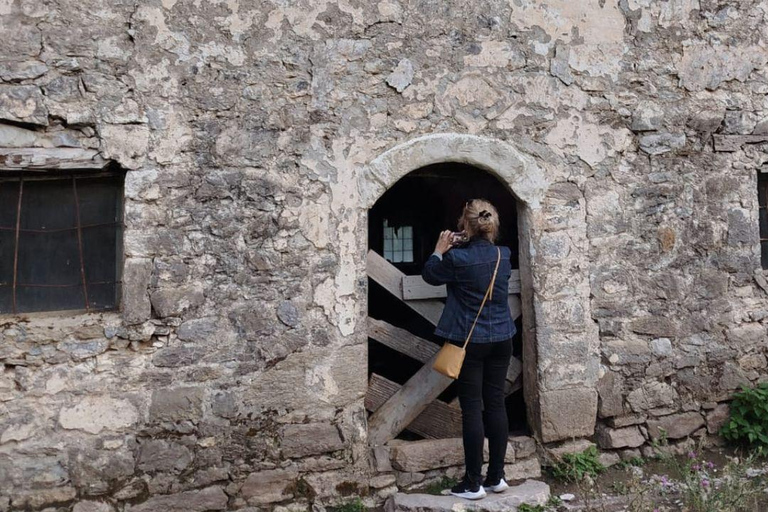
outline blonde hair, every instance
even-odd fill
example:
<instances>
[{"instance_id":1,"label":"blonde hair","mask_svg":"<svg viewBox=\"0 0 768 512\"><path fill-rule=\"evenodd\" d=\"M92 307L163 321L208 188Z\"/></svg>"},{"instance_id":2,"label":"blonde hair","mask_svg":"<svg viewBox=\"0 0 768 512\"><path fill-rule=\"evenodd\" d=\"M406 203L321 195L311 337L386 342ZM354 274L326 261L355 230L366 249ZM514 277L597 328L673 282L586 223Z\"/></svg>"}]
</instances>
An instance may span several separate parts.
<instances>
[{"instance_id":1,"label":"blonde hair","mask_svg":"<svg viewBox=\"0 0 768 512\"><path fill-rule=\"evenodd\" d=\"M481 236L492 242L496 241L498 235L500 222L497 210L490 202L484 199L473 199L466 203L459 221L459 228L465 230L469 237L477 235Z\"/></svg>"}]
</instances>

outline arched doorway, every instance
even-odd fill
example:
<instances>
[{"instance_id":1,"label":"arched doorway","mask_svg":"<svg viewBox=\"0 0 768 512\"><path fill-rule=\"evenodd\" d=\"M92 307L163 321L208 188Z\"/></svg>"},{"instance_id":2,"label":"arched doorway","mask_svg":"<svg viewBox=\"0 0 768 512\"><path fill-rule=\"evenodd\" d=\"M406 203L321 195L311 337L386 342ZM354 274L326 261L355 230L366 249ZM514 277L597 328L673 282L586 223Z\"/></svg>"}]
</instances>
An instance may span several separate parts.
<instances>
[{"instance_id":1,"label":"arched doorway","mask_svg":"<svg viewBox=\"0 0 768 512\"><path fill-rule=\"evenodd\" d=\"M466 200L482 197L496 205L502 221L498 244L510 247L512 268L519 269L517 202L515 198L498 178L476 167L460 163L438 163L413 171L402 178L379 198L368 214L368 249L377 255L378 264L369 279L368 311L369 315L369 350L368 361L369 393L368 408L373 414L371 418L372 436L382 436L379 441L394 435L405 437L447 438L461 436L460 419L454 384L442 379L427 379L413 390L424 397L402 396L397 407L418 407L424 403L419 399L438 394L406 427L405 431L396 433L398 426L386 424L387 432L379 432L382 423L391 418L378 418L375 411L412 379L419 379L419 373L441 342L433 335L435 316L432 309L423 310L423 306L439 308L445 293L423 283L419 276L424 263L431 253L438 233L444 229L456 229L456 222ZM514 356L507 379L507 407L511 434L529 434L522 388L522 362L523 352L519 270L514 270L510 285L509 303L519 331L513 341ZM388 276L396 276L398 271L402 274L402 290L389 288Z\"/></svg>"},{"instance_id":2,"label":"arched doorway","mask_svg":"<svg viewBox=\"0 0 768 512\"><path fill-rule=\"evenodd\" d=\"M367 214L377 201L402 178L412 172L435 164L460 163L485 171L498 179L504 189L516 199L522 320L523 380L527 422L539 442L548 443L593 435L597 414L597 383L600 366L598 330L589 310L589 273L585 199L575 184L569 182L566 170L553 167L551 162L522 153L510 144L499 140L470 135L448 133L422 136L394 146L365 165L356 176L359 205ZM377 446L393 431L402 432L414 418L401 414L403 407L385 398L382 417L390 418L383 429L373 421L369 421L368 437L370 445ZM437 298L422 298L417 301L404 300L408 308L417 310L424 317L438 319L442 308ZM395 268L396 272L385 273L383 282L402 297L405 289L423 290L415 283L403 281L403 273ZM385 259L361 243L357 248L367 252L366 274L391 267ZM422 372L421 379L416 387L405 385L393 392L405 395L438 378L436 372ZM360 313L367 314L367 297L363 297ZM442 411L441 422L451 418L451 411ZM421 356L426 362L431 352L425 352ZM427 403L439 397L437 392ZM367 324L369 338L372 326Z\"/></svg>"}]
</instances>

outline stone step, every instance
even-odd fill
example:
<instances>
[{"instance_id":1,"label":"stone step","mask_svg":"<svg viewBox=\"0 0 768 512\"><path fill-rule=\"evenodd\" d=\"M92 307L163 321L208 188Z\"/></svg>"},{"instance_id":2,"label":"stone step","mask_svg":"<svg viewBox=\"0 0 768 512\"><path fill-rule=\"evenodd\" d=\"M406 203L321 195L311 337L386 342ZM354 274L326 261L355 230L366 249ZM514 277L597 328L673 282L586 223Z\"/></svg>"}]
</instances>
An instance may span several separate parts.
<instances>
[{"instance_id":1,"label":"stone step","mask_svg":"<svg viewBox=\"0 0 768 512\"><path fill-rule=\"evenodd\" d=\"M545 505L550 498L550 488L546 483L535 480L527 480L521 484L511 487L504 492L496 494L491 492L484 498L480 500L468 500L451 496L439 496L428 494L416 494L398 493L390 497L385 505L385 512L454 512L460 510L484 512L516 512L520 504L539 505Z\"/></svg>"}]
</instances>

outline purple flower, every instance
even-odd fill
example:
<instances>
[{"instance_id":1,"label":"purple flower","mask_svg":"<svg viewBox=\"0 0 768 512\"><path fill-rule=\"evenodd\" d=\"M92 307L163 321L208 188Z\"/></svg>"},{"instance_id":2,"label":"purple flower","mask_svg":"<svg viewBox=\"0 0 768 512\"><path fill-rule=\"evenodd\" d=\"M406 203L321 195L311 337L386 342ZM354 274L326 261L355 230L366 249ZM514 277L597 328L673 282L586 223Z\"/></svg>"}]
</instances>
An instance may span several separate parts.
<instances>
[{"instance_id":1,"label":"purple flower","mask_svg":"<svg viewBox=\"0 0 768 512\"><path fill-rule=\"evenodd\" d=\"M693 470L698 472L701 468L702 467L698 464L694 464L692 467Z\"/></svg>"},{"instance_id":2,"label":"purple flower","mask_svg":"<svg viewBox=\"0 0 768 512\"><path fill-rule=\"evenodd\" d=\"M706 479L702 479L701 482L702 487L707 488L708 488L710 484L709 480L705 478Z\"/></svg>"},{"instance_id":3,"label":"purple flower","mask_svg":"<svg viewBox=\"0 0 768 512\"><path fill-rule=\"evenodd\" d=\"M670 485L670 483L666 475L662 475L660 479L660 484L661 482L662 486L666 487Z\"/></svg>"},{"instance_id":4,"label":"purple flower","mask_svg":"<svg viewBox=\"0 0 768 512\"><path fill-rule=\"evenodd\" d=\"M712 469L714 468L714 464L713 463L708 461L707 463L706 461L706 467L711 470Z\"/></svg>"},{"instance_id":5,"label":"purple flower","mask_svg":"<svg viewBox=\"0 0 768 512\"><path fill-rule=\"evenodd\" d=\"M695 459L697 456L697 454L695 452L691 451L688 453L688 457L691 459Z\"/></svg>"}]
</instances>

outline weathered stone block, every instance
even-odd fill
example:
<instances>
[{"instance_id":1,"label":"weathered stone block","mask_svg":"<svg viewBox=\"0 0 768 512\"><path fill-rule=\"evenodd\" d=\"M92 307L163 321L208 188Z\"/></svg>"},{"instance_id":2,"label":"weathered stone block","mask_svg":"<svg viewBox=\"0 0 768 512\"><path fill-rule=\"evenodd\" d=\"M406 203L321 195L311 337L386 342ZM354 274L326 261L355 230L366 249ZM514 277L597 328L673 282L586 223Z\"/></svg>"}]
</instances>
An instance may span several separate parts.
<instances>
[{"instance_id":1,"label":"weathered stone block","mask_svg":"<svg viewBox=\"0 0 768 512\"><path fill-rule=\"evenodd\" d=\"M650 102L640 102L633 113L630 128L633 131L638 132L658 130L661 126L664 113L658 105Z\"/></svg>"},{"instance_id":2,"label":"weathered stone block","mask_svg":"<svg viewBox=\"0 0 768 512\"><path fill-rule=\"evenodd\" d=\"M189 449L179 444L163 440L148 440L141 444L137 461L137 468L142 471L147 472L167 472L178 474L189 466L192 462L193 456Z\"/></svg>"},{"instance_id":3,"label":"weathered stone block","mask_svg":"<svg viewBox=\"0 0 768 512\"><path fill-rule=\"evenodd\" d=\"M29 85L0 85L0 119L17 122L46 126L48 125L48 112L45 106L43 96L40 90L37 86Z\"/></svg>"},{"instance_id":4,"label":"weathered stone block","mask_svg":"<svg viewBox=\"0 0 768 512\"><path fill-rule=\"evenodd\" d=\"M179 339L186 341L198 343L213 342L218 328L218 317L207 317L202 318L192 319L184 322L180 325L177 331L177 335Z\"/></svg>"},{"instance_id":5,"label":"weathered stone block","mask_svg":"<svg viewBox=\"0 0 768 512\"><path fill-rule=\"evenodd\" d=\"M546 443L571 438L593 435L596 421L598 396L595 389L574 388L562 390L541 392L540 397L541 423L541 431L542 441Z\"/></svg>"},{"instance_id":6,"label":"weathered stone block","mask_svg":"<svg viewBox=\"0 0 768 512\"><path fill-rule=\"evenodd\" d=\"M707 430L709 434L719 434L719 431L728 420L730 416L730 405L725 403L719 404L714 409L707 413L706 418Z\"/></svg>"},{"instance_id":7,"label":"weathered stone block","mask_svg":"<svg viewBox=\"0 0 768 512\"><path fill-rule=\"evenodd\" d=\"M520 460L512 464L505 464L504 469L505 479L508 481L521 480L529 478L537 478L541 477L541 465L537 457L531 457L527 459Z\"/></svg>"},{"instance_id":8,"label":"weathered stone block","mask_svg":"<svg viewBox=\"0 0 768 512\"><path fill-rule=\"evenodd\" d=\"M122 296L121 307L124 321L129 325L139 324L147 320L151 317L151 305L148 290L150 283L152 268L152 260L147 258L127 258L124 262Z\"/></svg>"},{"instance_id":9,"label":"weathered stone block","mask_svg":"<svg viewBox=\"0 0 768 512\"><path fill-rule=\"evenodd\" d=\"M596 447L595 443L585 439L569 441L555 447L548 447L547 452L553 457L557 459L562 457L567 454L579 454L592 447Z\"/></svg>"},{"instance_id":10,"label":"weathered stone block","mask_svg":"<svg viewBox=\"0 0 768 512\"><path fill-rule=\"evenodd\" d=\"M288 425L283 428L281 434L281 448L283 455L287 458L295 458L321 454L336 451L342 449L344 445L337 427L329 423L309 423L311 424L292 425Z\"/></svg>"},{"instance_id":11,"label":"weathered stone block","mask_svg":"<svg viewBox=\"0 0 768 512\"><path fill-rule=\"evenodd\" d=\"M391 463L396 470L407 472L421 472L433 469L463 465L464 461L463 443L461 438L425 440L400 443L391 448ZM505 461L510 463L515 461L514 447L508 444L505 456ZM488 461L487 440L484 449L484 459Z\"/></svg>"},{"instance_id":12,"label":"weathered stone block","mask_svg":"<svg viewBox=\"0 0 768 512\"><path fill-rule=\"evenodd\" d=\"M169 421L198 420L202 415L202 406L204 391L202 388L192 387L178 387L180 388L161 389L155 390L152 395L152 399L149 412L150 416L150 421Z\"/></svg>"},{"instance_id":13,"label":"weathered stone block","mask_svg":"<svg viewBox=\"0 0 768 512\"><path fill-rule=\"evenodd\" d=\"M503 493L496 494L492 493L481 501L478 508L488 512L505 512L513 510L517 510L518 506L524 503L534 507L538 505L544 506L549 499L550 493L549 486L543 482L532 480L527 480L520 485L514 486ZM436 496L428 494L418 494L396 493L386 503L385 512L419 512L427 510L434 512L453 512L457 510L465 510L476 509L475 505L468 503L466 499L449 496Z\"/></svg>"},{"instance_id":14,"label":"weathered stone block","mask_svg":"<svg viewBox=\"0 0 768 512\"><path fill-rule=\"evenodd\" d=\"M670 406L674 404L678 398L678 392L671 386L663 382L653 381L646 383L640 388L633 390L627 397L627 401L633 411L639 413L651 409Z\"/></svg>"},{"instance_id":15,"label":"weathered stone block","mask_svg":"<svg viewBox=\"0 0 768 512\"><path fill-rule=\"evenodd\" d=\"M509 439L509 444L514 451L514 456L516 460L531 457L536 451L536 442L534 438L527 436L511 436Z\"/></svg>"},{"instance_id":16,"label":"weathered stone block","mask_svg":"<svg viewBox=\"0 0 768 512\"><path fill-rule=\"evenodd\" d=\"M598 381L598 394L599 398L598 411L601 418L605 418L619 415L623 413L623 379L619 373L611 371L607 371Z\"/></svg>"},{"instance_id":17,"label":"weathered stone block","mask_svg":"<svg viewBox=\"0 0 768 512\"><path fill-rule=\"evenodd\" d=\"M706 424L701 414L697 412L689 412L662 417L656 420L650 420L647 422L649 435L654 439L659 439L661 436L661 431L665 430L668 439L679 439L688 436Z\"/></svg>"},{"instance_id":18,"label":"weathered stone block","mask_svg":"<svg viewBox=\"0 0 768 512\"><path fill-rule=\"evenodd\" d=\"M159 511L170 512L204 512L218 510L226 510L228 502L228 497L224 492L221 487L211 487L197 491L187 491L176 494L155 496L140 504L126 507L126 512L155 512Z\"/></svg>"},{"instance_id":19,"label":"weathered stone block","mask_svg":"<svg viewBox=\"0 0 768 512\"><path fill-rule=\"evenodd\" d=\"M179 316L189 309L202 305L205 299L202 286L195 284L173 288L165 288L156 290L151 293L151 301L152 307L159 317L166 317Z\"/></svg>"},{"instance_id":20,"label":"weathered stone block","mask_svg":"<svg viewBox=\"0 0 768 512\"><path fill-rule=\"evenodd\" d=\"M59 414L59 424L65 429L79 429L96 435L104 429L111 430L119 430L133 425L139 420L139 415L135 406L127 400L95 396L85 398L73 407L63 407Z\"/></svg>"},{"instance_id":21,"label":"weathered stone block","mask_svg":"<svg viewBox=\"0 0 768 512\"><path fill-rule=\"evenodd\" d=\"M608 427L597 428L597 440L600 447L608 449L631 448L639 447L645 443L645 439L636 425L624 428L616 429Z\"/></svg>"},{"instance_id":22,"label":"weathered stone block","mask_svg":"<svg viewBox=\"0 0 768 512\"><path fill-rule=\"evenodd\" d=\"M98 501L81 501L73 506L72 512L113 512L114 508L107 503Z\"/></svg>"},{"instance_id":23,"label":"weathered stone block","mask_svg":"<svg viewBox=\"0 0 768 512\"><path fill-rule=\"evenodd\" d=\"M666 317L650 316L645 316L632 321L629 327L633 332L640 334L645 334L660 337L674 337L677 333L677 328L673 321Z\"/></svg>"}]
</instances>

